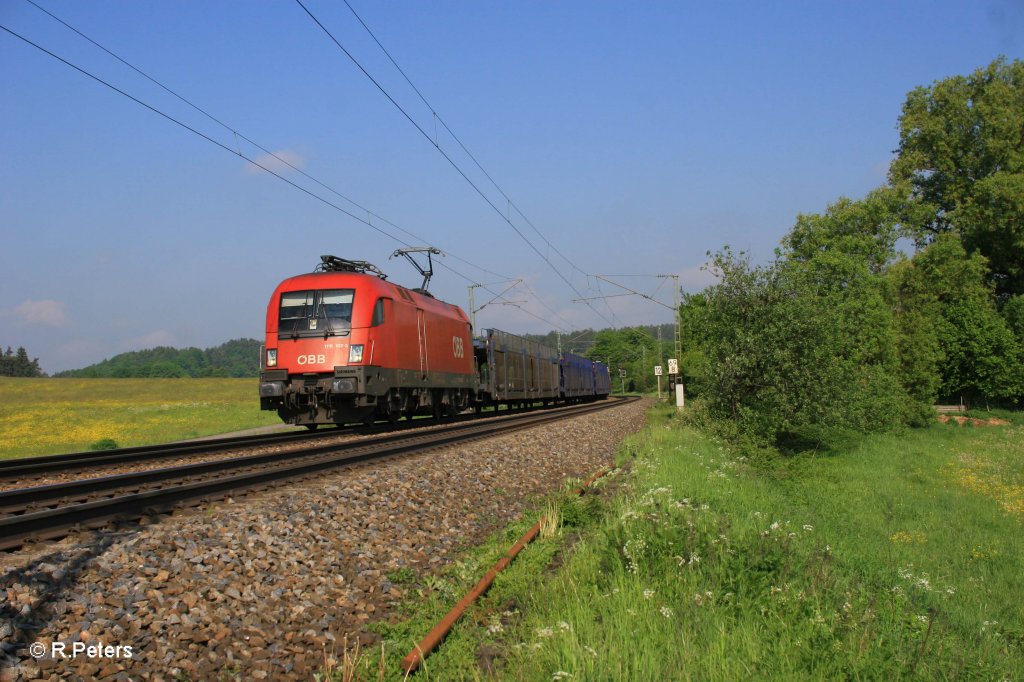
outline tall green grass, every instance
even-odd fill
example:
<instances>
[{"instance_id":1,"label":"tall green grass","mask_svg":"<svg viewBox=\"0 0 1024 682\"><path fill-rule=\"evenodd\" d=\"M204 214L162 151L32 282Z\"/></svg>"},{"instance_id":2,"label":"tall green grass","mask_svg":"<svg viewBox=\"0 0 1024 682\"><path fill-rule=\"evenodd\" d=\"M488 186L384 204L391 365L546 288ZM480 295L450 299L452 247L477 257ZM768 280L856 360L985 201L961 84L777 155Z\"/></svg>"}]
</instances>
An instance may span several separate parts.
<instances>
[{"instance_id":1,"label":"tall green grass","mask_svg":"<svg viewBox=\"0 0 1024 682\"><path fill-rule=\"evenodd\" d=\"M629 473L598 485L620 488L614 496L605 489L580 501L562 500L562 536L536 542L496 582L494 588L428 662L426 679L478 679L490 668L499 678L516 680L955 679L1021 679L1024 675L1024 611L1020 579L1024 572L1024 509L1017 508L1024 494L1024 429L1017 425L980 428L942 426L868 438L841 452L790 457L771 455L748 459L659 411L648 430L629 441L623 450ZM409 645L415 629L392 625L384 631L399 657ZM427 620L423 613L443 606L414 608L411 624Z\"/></svg>"}]
</instances>

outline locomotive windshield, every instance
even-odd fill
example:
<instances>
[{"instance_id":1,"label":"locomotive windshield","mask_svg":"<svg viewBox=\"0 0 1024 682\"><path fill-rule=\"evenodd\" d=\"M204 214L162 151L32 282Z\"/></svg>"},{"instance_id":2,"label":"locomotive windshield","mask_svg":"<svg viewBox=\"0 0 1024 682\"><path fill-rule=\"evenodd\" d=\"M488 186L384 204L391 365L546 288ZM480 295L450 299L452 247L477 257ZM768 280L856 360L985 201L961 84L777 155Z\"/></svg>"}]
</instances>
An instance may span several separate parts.
<instances>
[{"instance_id":1,"label":"locomotive windshield","mask_svg":"<svg viewBox=\"0 0 1024 682\"><path fill-rule=\"evenodd\" d=\"M354 289L334 289L330 290L314 290L283 292L280 298L278 336L324 336L332 334L347 334L351 327L351 319L354 294Z\"/></svg>"}]
</instances>

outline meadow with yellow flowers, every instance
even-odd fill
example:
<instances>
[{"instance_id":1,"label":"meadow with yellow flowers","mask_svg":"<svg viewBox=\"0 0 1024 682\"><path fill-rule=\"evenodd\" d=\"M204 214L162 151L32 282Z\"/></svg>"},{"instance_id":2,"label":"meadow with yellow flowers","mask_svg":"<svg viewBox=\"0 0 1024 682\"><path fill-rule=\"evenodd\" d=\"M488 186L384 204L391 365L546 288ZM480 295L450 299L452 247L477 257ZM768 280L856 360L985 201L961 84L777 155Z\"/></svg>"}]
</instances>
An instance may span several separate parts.
<instances>
[{"instance_id":1,"label":"meadow with yellow flowers","mask_svg":"<svg viewBox=\"0 0 1024 682\"><path fill-rule=\"evenodd\" d=\"M212 378L208 379L88 379L17 378L0 377L0 458L82 451L101 443L123 447L166 442L279 423L276 413L260 411L255 379Z\"/></svg>"}]
</instances>

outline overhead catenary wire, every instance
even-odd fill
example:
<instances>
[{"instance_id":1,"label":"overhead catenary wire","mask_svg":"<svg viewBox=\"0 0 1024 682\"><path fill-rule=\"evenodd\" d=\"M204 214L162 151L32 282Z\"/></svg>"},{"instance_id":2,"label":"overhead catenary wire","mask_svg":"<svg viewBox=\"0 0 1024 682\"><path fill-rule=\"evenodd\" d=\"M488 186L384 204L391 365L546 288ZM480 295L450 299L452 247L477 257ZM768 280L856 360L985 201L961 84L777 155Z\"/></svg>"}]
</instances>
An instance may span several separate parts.
<instances>
[{"instance_id":1,"label":"overhead catenary wire","mask_svg":"<svg viewBox=\"0 0 1024 682\"><path fill-rule=\"evenodd\" d=\"M241 153L241 149L237 147L237 140L242 139L265 153L368 215L366 220L329 202L325 203L370 227L385 236L407 247L413 245L374 225L371 218L376 218L417 241L422 242L428 241L367 208L296 166L285 158L262 145L133 64L32 0L25 0L33 6L127 67L231 133L236 139L236 147L232 149L220 143L113 86L8 29L9 32L50 55L155 112L229 151L319 200L323 199ZM509 278L445 250L446 255L482 272L499 277ZM441 262L442 267L469 282L474 279ZM518 305L519 309L541 321L547 321ZM484 285L484 289L498 298L503 298ZM547 306L536 295L541 306Z\"/></svg>"},{"instance_id":2,"label":"overhead catenary wire","mask_svg":"<svg viewBox=\"0 0 1024 682\"><path fill-rule=\"evenodd\" d=\"M406 246L412 246L409 242L399 238L373 224L373 217L419 242L426 242L430 241L402 227L364 206L303 170L284 157L261 144L219 118L181 94L147 73L56 15L32 0L25 0L30 4L62 25L158 87L228 131L236 138L236 146L233 150L225 145L217 144L229 151L233 151L238 156L258 167L287 182L296 188L322 201L380 233ZM324 200L321 196L311 192L259 163L255 160L241 153L241 149L237 145L237 139L243 140L266 154L354 207L368 216L365 220L351 212ZM510 279L505 275L501 274L468 260L446 250L445 254L468 266L494 276ZM351 6L349 4L350 9L367 31L374 39L392 62L429 107L430 106L397 64L391 57ZM458 141L460 145L508 201L510 205L514 204L479 164L469 151L456 137L454 133L438 115L438 119L448 132ZM207 136L171 117L165 116L170 120L182 125L191 131L202 136L212 142L216 142ZM564 324L564 320L548 307L536 292L532 292L533 297L547 310L561 319ZM471 282L472 278L442 263L442 267ZM127 96L157 113L164 115L163 113L120 90L113 88L119 92ZM523 308L515 306L540 320L547 321ZM558 253L558 249L554 247L541 235L549 245ZM44 49L43 51L55 57L57 56ZM64 60L60 59L70 66L75 66ZM101 79L96 79L107 85L110 85ZM494 294L494 292L484 287L489 293ZM416 123L410 118L410 122ZM35 43L30 43L37 47ZM93 76L83 71L87 75Z\"/></svg>"},{"instance_id":3,"label":"overhead catenary wire","mask_svg":"<svg viewBox=\"0 0 1024 682\"><path fill-rule=\"evenodd\" d=\"M40 5L33 0L25 0L30 4L136 73L239 138L254 146L281 163L370 216L378 219L415 240L421 242L430 241L405 229L377 213L364 206L293 164L289 160L249 137L181 94L150 75L130 62ZM446 255L482 272L499 277L506 277L447 251ZM402 241L395 239L401 243L409 245ZM394 239L393 235L388 236Z\"/></svg>"},{"instance_id":4,"label":"overhead catenary wire","mask_svg":"<svg viewBox=\"0 0 1024 682\"><path fill-rule=\"evenodd\" d=\"M651 295L640 292L621 284L615 282L608 278L608 276L596 275L598 279L606 282L626 291L631 295L636 295L662 306L671 310L675 310L674 307L657 300Z\"/></svg>"},{"instance_id":5,"label":"overhead catenary wire","mask_svg":"<svg viewBox=\"0 0 1024 682\"><path fill-rule=\"evenodd\" d=\"M336 46L402 114L443 157L471 187L492 209L555 273L578 297L582 299L583 295L575 286L525 234L501 210L480 188L437 142L380 83L362 64L307 7L301 0L294 0L302 9ZM588 307L612 327L618 326L606 317L591 304L587 302Z\"/></svg>"},{"instance_id":6,"label":"overhead catenary wire","mask_svg":"<svg viewBox=\"0 0 1024 682\"><path fill-rule=\"evenodd\" d=\"M104 79L77 65L19 33L0 23L0 29L87 77L123 96L155 114L227 152L242 159L305 194L365 225L379 233L406 246L414 246L404 240L375 225L371 221L356 214L288 178L245 154L239 149L233 148L215 139L182 121L134 96ZM449 266L442 263L443 267L469 282L474 282L472 278ZM549 322L542 317L516 305L519 309L541 321ZM500 295L484 287L492 294L500 297ZM485 270L491 274L501 277L502 275Z\"/></svg>"},{"instance_id":7,"label":"overhead catenary wire","mask_svg":"<svg viewBox=\"0 0 1024 682\"><path fill-rule=\"evenodd\" d=\"M493 178L461 140L413 82L353 7L348 0L343 0L353 15L424 104L430 110L435 121L439 122L480 171L507 202L508 206L514 209L542 240L572 268L584 275L588 274L577 266L545 237Z\"/></svg>"}]
</instances>

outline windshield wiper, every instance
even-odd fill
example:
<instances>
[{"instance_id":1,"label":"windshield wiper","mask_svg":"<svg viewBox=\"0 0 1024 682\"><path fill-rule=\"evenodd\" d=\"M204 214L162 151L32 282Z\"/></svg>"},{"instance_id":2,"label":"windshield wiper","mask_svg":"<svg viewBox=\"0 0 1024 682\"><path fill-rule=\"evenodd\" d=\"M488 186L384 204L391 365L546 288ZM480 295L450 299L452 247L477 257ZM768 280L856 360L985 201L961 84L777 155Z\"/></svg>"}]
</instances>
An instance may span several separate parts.
<instances>
[{"instance_id":1,"label":"windshield wiper","mask_svg":"<svg viewBox=\"0 0 1024 682\"><path fill-rule=\"evenodd\" d=\"M323 302L323 295L321 294L318 301L318 310L317 314L319 317L319 312L322 311L328 327L324 330L324 339L326 340L330 334L334 334L333 327L326 309L326 306Z\"/></svg>"}]
</instances>

